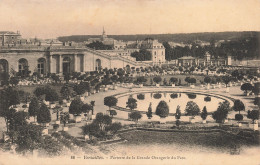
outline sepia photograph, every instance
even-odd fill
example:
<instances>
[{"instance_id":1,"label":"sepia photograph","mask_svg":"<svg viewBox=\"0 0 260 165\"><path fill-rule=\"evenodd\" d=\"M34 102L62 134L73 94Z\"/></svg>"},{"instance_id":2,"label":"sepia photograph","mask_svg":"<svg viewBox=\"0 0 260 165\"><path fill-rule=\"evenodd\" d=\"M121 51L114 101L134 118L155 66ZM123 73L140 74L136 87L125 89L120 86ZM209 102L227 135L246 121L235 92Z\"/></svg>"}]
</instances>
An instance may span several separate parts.
<instances>
[{"instance_id":1,"label":"sepia photograph","mask_svg":"<svg viewBox=\"0 0 260 165\"><path fill-rule=\"evenodd\" d=\"M104 165L150 165L154 164L207 165L260 165L260 137L259 130L260 92L260 0L0 0L0 165Z\"/></svg>"}]
</instances>

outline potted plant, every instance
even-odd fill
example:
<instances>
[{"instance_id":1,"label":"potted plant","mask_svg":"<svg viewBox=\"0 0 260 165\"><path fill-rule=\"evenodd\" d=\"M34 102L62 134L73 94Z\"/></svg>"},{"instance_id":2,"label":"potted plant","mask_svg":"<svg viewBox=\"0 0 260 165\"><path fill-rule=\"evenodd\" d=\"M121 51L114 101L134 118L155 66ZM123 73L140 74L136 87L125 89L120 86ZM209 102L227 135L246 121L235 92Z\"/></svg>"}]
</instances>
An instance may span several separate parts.
<instances>
[{"instance_id":1,"label":"potted plant","mask_svg":"<svg viewBox=\"0 0 260 165\"><path fill-rule=\"evenodd\" d=\"M252 119L253 127L254 130L258 130L258 124L257 120L259 120L259 110L254 110L250 111L249 109L248 113L247 118Z\"/></svg>"},{"instance_id":2,"label":"potted plant","mask_svg":"<svg viewBox=\"0 0 260 165\"><path fill-rule=\"evenodd\" d=\"M66 125L68 122L70 118L70 116L68 112L63 112L62 114L61 112L60 120L63 124L63 131L68 131L68 127Z\"/></svg>"},{"instance_id":3,"label":"potted plant","mask_svg":"<svg viewBox=\"0 0 260 165\"><path fill-rule=\"evenodd\" d=\"M176 87L175 86L178 81L178 79L174 77L172 77L171 76L170 81L172 85L172 87Z\"/></svg>"},{"instance_id":4,"label":"potted plant","mask_svg":"<svg viewBox=\"0 0 260 165\"><path fill-rule=\"evenodd\" d=\"M74 99L71 103L69 107L69 113L73 115L74 115L74 116L76 123L79 122L81 122L81 116L83 103L80 99L80 97L79 99L78 97Z\"/></svg>"},{"instance_id":5,"label":"potted plant","mask_svg":"<svg viewBox=\"0 0 260 165\"><path fill-rule=\"evenodd\" d=\"M159 76L157 76L153 78L153 81L156 83L156 87L159 87L161 85L159 84L162 80L163 79Z\"/></svg>"}]
</instances>

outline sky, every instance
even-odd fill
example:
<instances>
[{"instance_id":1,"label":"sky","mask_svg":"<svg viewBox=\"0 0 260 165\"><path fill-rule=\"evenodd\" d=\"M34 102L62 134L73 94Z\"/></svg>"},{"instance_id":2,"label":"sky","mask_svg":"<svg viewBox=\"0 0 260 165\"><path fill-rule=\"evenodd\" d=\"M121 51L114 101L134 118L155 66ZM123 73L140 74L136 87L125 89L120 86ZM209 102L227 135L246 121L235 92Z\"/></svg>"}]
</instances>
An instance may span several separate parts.
<instances>
[{"instance_id":1,"label":"sky","mask_svg":"<svg viewBox=\"0 0 260 165\"><path fill-rule=\"evenodd\" d=\"M34 37L43 38L55 38L59 36L78 35L100 35L104 25L107 35L135 34L154 34L177 33L209 32L232 31L260 31L260 0L0 0L0 31L15 31L19 30L24 38Z\"/></svg>"}]
</instances>

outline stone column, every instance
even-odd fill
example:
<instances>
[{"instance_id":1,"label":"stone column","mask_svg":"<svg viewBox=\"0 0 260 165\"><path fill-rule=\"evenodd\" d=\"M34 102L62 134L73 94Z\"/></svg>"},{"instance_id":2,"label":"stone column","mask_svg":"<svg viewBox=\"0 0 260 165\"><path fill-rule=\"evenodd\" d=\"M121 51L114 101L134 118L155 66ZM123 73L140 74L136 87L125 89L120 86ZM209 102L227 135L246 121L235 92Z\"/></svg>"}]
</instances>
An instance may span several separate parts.
<instances>
[{"instance_id":1,"label":"stone column","mask_svg":"<svg viewBox=\"0 0 260 165\"><path fill-rule=\"evenodd\" d=\"M84 53L82 57L83 63L82 61L83 68L83 72L86 72L85 61L85 55Z\"/></svg>"},{"instance_id":2,"label":"stone column","mask_svg":"<svg viewBox=\"0 0 260 165\"><path fill-rule=\"evenodd\" d=\"M59 58L59 73L62 73L63 72L62 68L63 70L62 66L63 58L62 60L62 55L60 55Z\"/></svg>"},{"instance_id":3,"label":"stone column","mask_svg":"<svg viewBox=\"0 0 260 165\"><path fill-rule=\"evenodd\" d=\"M49 60L50 61L49 64L49 72L52 73L53 73L52 62L52 55L50 55Z\"/></svg>"},{"instance_id":4,"label":"stone column","mask_svg":"<svg viewBox=\"0 0 260 165\"><path fill-rule=\"evenodd\" d=\"M77 72L77 54L74 54L74 72Z\"/></svg>"}]
</instances>

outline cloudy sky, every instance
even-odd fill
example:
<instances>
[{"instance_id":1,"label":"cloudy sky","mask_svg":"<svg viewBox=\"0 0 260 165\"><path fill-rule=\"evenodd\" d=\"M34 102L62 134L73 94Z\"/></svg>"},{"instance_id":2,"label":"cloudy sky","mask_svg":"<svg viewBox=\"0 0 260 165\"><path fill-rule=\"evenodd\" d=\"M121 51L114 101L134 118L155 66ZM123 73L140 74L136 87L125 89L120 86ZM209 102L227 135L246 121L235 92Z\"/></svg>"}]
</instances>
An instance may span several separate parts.
<instances>
[{"instance_id":1,"label":"cloudy sky","mask_svg":"<svg viewBox=\"0 0 260 165\"><path fill-rule=\"evenodd\" d=\"M139 34L150 33L154 34L169 33L213 32L224 31L260 31L260 0L0 0L0 31L20 31L24 37L54 38L59 36L70 35L74 35L101 34L104 25L107 34Z\"/></svg>"}]
</instances>

